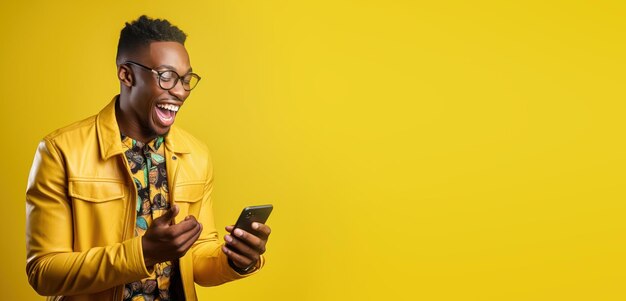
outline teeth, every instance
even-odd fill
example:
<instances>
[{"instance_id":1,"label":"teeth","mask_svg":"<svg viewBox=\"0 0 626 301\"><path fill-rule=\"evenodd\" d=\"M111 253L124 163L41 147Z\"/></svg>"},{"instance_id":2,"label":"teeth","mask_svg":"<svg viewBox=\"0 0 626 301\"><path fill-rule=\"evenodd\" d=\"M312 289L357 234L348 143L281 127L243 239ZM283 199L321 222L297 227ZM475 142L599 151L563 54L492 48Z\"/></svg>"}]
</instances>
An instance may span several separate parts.
<instances>
[{"instance_id":1,"label":"teeth","mask_svg":"<svg viewBox=\"0 0 626 301\"><path fill-rule=\"evenodd\" d=\"M158 104L157 107L164 109L170 110L171 111L176 112L178 111L180 107L172 104Z\"/></svg>"}]
</instances>

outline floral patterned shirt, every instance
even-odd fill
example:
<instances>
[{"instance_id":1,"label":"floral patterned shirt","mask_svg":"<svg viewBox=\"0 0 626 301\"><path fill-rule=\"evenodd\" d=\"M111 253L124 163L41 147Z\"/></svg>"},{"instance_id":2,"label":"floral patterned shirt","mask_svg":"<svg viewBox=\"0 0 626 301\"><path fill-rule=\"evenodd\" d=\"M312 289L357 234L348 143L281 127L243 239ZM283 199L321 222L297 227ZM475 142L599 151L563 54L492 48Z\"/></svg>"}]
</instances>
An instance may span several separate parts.
<instances>
[{"instance_id":1,"label":"floral patterned shirt","mask_svg":"<svg viewBox=\"0 0 626 301\"><path fill-rule=\"evenodd\" d=\"M135 236L143 236L152 221L166 212L170 207L168 200L168 189L164 150L164 137L158 137L146 144L122 135L122 143L126 147L125 156L128 161L133 180L137 189L137 215L135 229ZM124 301L164 301L171 300L170 293L170 281L173 273L178 270L173 262L169 261L155 264L154 271L150 277L141 280L126 284L124 288Z\"/></svg>"}]
</instances>

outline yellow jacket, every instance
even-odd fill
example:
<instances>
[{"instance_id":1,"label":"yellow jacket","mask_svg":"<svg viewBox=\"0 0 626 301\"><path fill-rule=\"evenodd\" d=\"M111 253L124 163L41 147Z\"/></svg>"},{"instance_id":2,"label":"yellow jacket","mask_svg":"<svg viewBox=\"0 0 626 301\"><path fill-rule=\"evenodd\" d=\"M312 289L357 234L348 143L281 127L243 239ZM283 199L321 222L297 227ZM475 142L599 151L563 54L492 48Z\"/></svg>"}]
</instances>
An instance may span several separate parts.
<instances>
[{"instance_id":1,"label":"yellow jacket","mask_svg":"<svg viewBox=\"0 0 626 301\"><path fill-rule=\"evenodd\" d=\"M115 115L116 96L99 114L56 131L45 137L39 144L29 176L26 198L27 273L30 284L39 294L49 296L48 300L122 300L123 285L146 277L151 273L145 266L142 252L141 237L134 237L137 191L131 177ZM186 300L197 300L194 283L204 286L216 285L243 277L229 267L214 224L211 199L212 185L212 167L208 151L204 145L189 134L173 126L165 140L165 152L170 198L180 209L176 223L188 215L194 215L203 225L203 232L191 249L178 261ZM264 264L262 259L259 268Z\"/></svg>"}]
</instances>

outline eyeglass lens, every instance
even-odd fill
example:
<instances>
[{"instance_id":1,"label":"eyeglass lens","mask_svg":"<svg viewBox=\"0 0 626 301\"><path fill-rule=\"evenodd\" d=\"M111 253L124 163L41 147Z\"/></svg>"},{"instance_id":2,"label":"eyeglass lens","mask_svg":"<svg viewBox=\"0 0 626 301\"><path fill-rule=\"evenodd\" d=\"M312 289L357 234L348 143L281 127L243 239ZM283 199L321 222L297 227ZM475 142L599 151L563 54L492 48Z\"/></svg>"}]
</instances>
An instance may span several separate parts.
<instances>
[{"instance_id":1,"label":"eyeglass lens","mask_svg":"<svg viewBox=\"0 0 626 301\"><path fill-rule=\"evenodd\" d=\"M177 73L173 71L165 71L160 73L159 80L159 85L164 89L168 90L173 88L177 83L180 78L181 82L182 80L183 88L188 91L192 89L196 86L199 81L199 77L194 74L188 74L183 77L179 77Z\"/></svg>"}]
</instances>

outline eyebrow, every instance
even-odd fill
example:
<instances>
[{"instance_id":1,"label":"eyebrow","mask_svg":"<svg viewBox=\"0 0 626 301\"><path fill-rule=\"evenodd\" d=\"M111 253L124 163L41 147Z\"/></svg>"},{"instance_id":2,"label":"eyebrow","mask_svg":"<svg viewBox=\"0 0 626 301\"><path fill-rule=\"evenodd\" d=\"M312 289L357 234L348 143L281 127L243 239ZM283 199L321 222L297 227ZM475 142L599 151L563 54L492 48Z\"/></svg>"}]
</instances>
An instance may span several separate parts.
<instances>
[{"instance_id":1,"label":"eyebrow","mask_svg":"<svg viewBox=\"0 0 626 301\"><path fill-rule=\"evenodd\" d=\"M164 65L157 66L155 69L165 68L170 69L174 71L175 71L176 68L170 65L168 65L164 64ZM183 74L187 74L192 72L192 67L191 67Z\"/></svg>"}]
</instances>

